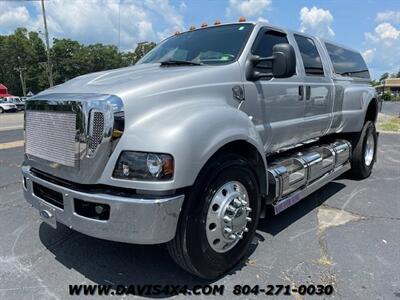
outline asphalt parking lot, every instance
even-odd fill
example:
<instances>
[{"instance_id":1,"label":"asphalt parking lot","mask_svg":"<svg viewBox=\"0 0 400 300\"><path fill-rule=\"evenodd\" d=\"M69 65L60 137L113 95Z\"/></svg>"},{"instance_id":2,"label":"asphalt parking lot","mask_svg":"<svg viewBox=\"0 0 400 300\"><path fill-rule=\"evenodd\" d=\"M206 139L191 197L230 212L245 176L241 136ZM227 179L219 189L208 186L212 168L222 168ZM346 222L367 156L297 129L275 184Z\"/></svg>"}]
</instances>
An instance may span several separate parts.
<instances>
[{"instance_id":1,"label":"asphalt parking lot","mask_svg":"<svg viewBox=\"0 0 400 300\"><path fill-rule=\"evenodd\" d=\"M388 115L395 116L399 116L400 114L400 102L384 102L382 106L382 113L384 113Z\"/></svg>"},{"instance_id":2,"label":"asphalt parking lot","mask_svg":"<svg viewBox=\"0 0 400 300\"><path fill-rule=\"evenodd\" d=\"M370 178L363 181L355 181L342 177L329 184L278 216L271 216L261 222L247 260L225 277L210 284L225 284L225 299L233 298L232 289L235 284L263 285L272 284L290 284L295 287L304 284L332 284L335 290L333 295L325 298L340 299L400 299L400 135L380 133L378 161ZM20 167L23 155L21 121L21 114L9 115L0 118L0 299L68 299L68 284L175 284L194 286L206 283L189 275L172 263L164 246L139 246L99 240L70 230L60 225L55 230L40 221L38 214L22 197ZM299 294L279 297L283 299L304 299ZM214 297L202 296L208 300ZM257 298L266 297L260 294Z\"/></svg>"}]
</instances>

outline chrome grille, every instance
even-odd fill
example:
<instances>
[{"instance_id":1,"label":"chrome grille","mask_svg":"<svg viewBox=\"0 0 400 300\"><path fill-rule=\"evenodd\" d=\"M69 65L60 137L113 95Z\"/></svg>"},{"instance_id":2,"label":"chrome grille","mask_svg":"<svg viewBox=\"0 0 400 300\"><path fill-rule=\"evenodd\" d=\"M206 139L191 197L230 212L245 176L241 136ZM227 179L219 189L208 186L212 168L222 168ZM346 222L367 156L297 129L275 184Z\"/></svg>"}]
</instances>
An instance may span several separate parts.
<instances>
[{"instance_id":1,"label":"chrome grille","mask_svg":"<svg viewBox=\"0 0 400 300\"><path fill-rule=\"evenodd\" d=\"M76 115L72 113L50 112L32 111L26 111L26 153L40 158L68 166L75 167L75 159L76 145L75 141L76 131Z\"/></svg>"},{"instance_id":2,"label":"chrome grille","mask_svg":"<svg viewBox=\"0 0 400 300\"><path fill-rule=\"evenodd\" d=\"M96 111L92 111L90 115L90 126L88 142L88 147L89 153L87 154L91 155L95 152L98 146L102 141L104 132L104 115L102 112Z\"/></svg>"}]
</instances>

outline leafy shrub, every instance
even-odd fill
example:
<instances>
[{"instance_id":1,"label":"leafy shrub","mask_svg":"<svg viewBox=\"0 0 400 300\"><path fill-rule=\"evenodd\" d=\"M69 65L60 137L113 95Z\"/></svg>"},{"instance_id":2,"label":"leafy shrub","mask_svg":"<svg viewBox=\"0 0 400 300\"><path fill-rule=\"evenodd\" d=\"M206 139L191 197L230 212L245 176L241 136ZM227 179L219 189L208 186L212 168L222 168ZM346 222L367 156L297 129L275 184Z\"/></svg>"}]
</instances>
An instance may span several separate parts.
<instances>
[{"instance_id":1,"label":"leafy shrub","mask_svg":"<svg viewBox=\"0 0 400 300\"><path fill-rule=\"evenodd\" d=\"M386 92L384 93L383 93L382 97L381 95L382 100L387 101L391 101L392 96L391 95L390 93Z\"/></svg>"}]
</instances>

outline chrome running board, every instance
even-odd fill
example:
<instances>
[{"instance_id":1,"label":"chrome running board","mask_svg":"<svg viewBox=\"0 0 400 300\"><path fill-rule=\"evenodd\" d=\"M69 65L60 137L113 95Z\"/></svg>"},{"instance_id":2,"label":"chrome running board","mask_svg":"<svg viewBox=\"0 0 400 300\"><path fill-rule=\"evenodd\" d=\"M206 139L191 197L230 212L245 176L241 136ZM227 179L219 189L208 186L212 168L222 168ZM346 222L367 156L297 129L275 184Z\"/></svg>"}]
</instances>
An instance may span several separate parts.
<instances>
[{"instance_id":1,"label":"chrome running board","mask_svg":"<svg viewBox=\"0 0 400 300\"><path fill-rule=\"evenodd\" d=\"M286 197L280 200L273 204L274 210L275 215L295 204L309 195L347 171L351 168L349 161L347 164L341 166L336 168L332 171L326 174L319 179L315 181L311 184L299 190L294 192Z\"/></svg>"},{"instance_id":2,"label":"chrome running board","mask_svg":"<svg viewBox=\"0 0 400 300\"><path fill-rule=\"evenodd\" d=\"M345 140L337 140L329 144L324 144L301 149L279 157L271 161L268 170L268 192L267 201L273 205L276 214L291 206L322 186L346 171L350 168L351 148L351 144Z\"/></svg>"}]
</instances>

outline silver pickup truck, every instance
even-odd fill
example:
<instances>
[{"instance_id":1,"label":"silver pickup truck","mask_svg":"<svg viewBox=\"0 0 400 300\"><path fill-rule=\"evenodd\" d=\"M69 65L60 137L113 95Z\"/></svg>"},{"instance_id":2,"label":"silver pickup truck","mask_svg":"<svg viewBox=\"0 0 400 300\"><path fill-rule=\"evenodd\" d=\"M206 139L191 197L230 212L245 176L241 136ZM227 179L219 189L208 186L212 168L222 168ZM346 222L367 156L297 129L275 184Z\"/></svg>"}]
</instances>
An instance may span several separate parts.
<instances>
[{"instance_id":1,"label":"silver pickup truck","mask_svg":"<svg viewBox=\"0 0 400 300\"><path fill-rule=\"evenodd\" d=\"M44 91L26 102L25 129L25 158L22 168L25 199L39 211L41 218L53 227L60 223L87 235L108 240L140 244L166 244L171 256L182 268L202 278L216 278L231 269L245 257L256 230L259 218L264 216L268 206L276 215L345 172L358 179L370 176L376 157L378 136L375 127L379 105L375 91L370 85L370 75L362 56L354 50L304 34L258 22L239 22L230 24L217 24L176 34L162 42L138 62L135 66L85 75Z\"/></svg>"}]
</instances>

